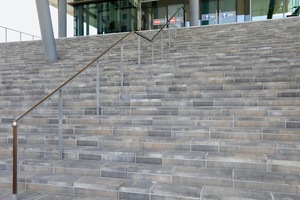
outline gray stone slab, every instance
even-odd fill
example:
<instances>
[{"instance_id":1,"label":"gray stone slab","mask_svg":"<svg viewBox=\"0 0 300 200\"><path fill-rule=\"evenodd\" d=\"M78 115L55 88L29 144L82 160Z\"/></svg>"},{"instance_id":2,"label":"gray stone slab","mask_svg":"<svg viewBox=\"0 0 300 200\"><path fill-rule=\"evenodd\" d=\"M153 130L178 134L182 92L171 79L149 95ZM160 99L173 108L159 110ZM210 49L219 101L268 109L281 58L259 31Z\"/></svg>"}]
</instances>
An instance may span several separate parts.
<instances>
[{"instance_id":1,"label":"gray stone slab","mask_svg":"<svg viewBox=\"0 0 300 200\"><path fill-rule=\"evenodd\" d=\"M151 199L181 199L179 198L185 199L183 198L190 199L200 199L200 195L202 188L202 186L197 187L193 186L188 186L177 184L168 184L159 183L155 184L151 191Z\"/></svg>"},{"instance_id":2,"label":"gray stone slab","mask_svg":"<svg viewBox=\"0 0 300 200\"><path fill-rule=\"evenodd\" d=\"M236 153L255 154L261 154L276 155L277 151L277 144L273 141L241 141L235 140L237 141L231 140L227 141L225 140L220 142L220 152L225 153Z\"/></svg>"},{"instance_id":3,"label":"gray stone slab","mask_svg":"<svg viewBox=\"0 0 300 200\"><path fill-rule=\"evenodd\" d=\"M125 182L121 185L119 190L120 192L119 200L120 199L135 199L139 200L148 199L150 195L150 191L153 186L156 183L149 181L134 181L130 180Z\"/></svg>"},{"instance_id":4,"label":"gray stone slab","mask_svg":"<svg viewBox=\"0 0 300 200\"><path fill-rule=\"evenodd\" d=\"M287 200L296 200L300 199L300 195L287 194L279 193L273 193L274 200L284 200L282 199Z\"/></svg>"},{"instance_id":5,"label":"gray stone slab","mask_svg":"<svg viewBox=\"0 0 300 200\"><path fill-rule=\"evenodd\" d=\"M246 154L226 153L208 153L207 158L207 167L210 168L215 168L236 169L244 169L262 171L267 171L268 169L268 164L267 159L264 155Z\"/></svg>"},{"instance_id":6,"label":"gray stone slab","mask_svg":"<svg viewBox=\"0 0 300 200\"><path fill-rule=\"evenodd\" d=\"M172 171L174 168L173 166L169 166L151 165L147 165L143 164L145 165L138 165L132 166L129 168L128 169L128 179L139 181L137 180L146 180L154 182L171 183L172 183Z\"/></svg>"},{"instance_id":7,"label":"gray stone slab","mask_svg":"<svg viewBox=\"0 0 300 200\"><path fill-rule=\"evenodd\" d=\"M233 182L232 175L233 171L229 169L213 169L197 167L176 167L176 168L173 172L173 183L184 184L196 186L197 186L209 185L214 186L233 187Z\"/></svg>"},{"instance_id":8,"label":"gray stone slab","mask_svg":"<svg viewBox=\"0 0 300 200\"><path fill-rule=\"evenodd\" d=\"M300 151L300 145L299 143L294 141L295 142L279 142L278 147L278 153L279 155L294 156L298 156Z\"/></svg>"},{"instance_id":9,"label":"gray stone slab","mask_svg":"<svg viewBox=\"0 0 300 200\"><path fill-rule=\"evenodd\" d=\"M123 184L124 180L120 179L114 179L95 177L82 177L74 181L74 188L78 188L91 189L100 190L117 191L119 187Z\"/></svg>"},{"instance_id":10,"label":"gray stone slab","mask_svg":"<svg viewBox=\"0 0 300 200\"><path fill-rule=\"evenodd\" d=\"M229 199L236 200L240 199L255 200L263 200L261 199L268 200L273 200L273 199L270 192L265 192L252 190L248 190L232 188L220 187L204 186L201 194L201 198L207 200L216 200Z\"/></svg>"},{"instance_id":11,"label":"gray stone slab","mask_svg":"<svg viewBox=\"0 0 300 200\"><path fill-rule=\"evenodd\" d=\"M168 151L163 154L163 158L162 163L164 165L169 165L188 166L199 166L204 167L206 164L206 159L207 153L205 152L200 152L182 151Z\"/></svg>"},{"instance_id":12,"label":"gray stone slab","mask_svg":"<svg viewBox=\"0 0 300 200\"><path fill-rule=\"evenodd\" d=\"M254 189L258 190L271 191L286 193L297 194L298 190L299 190L300 176L297 174L293 174L277 173L253 171L238 170L234 170L234 186L237 188Z\"/></svg>"},{"instance_id":13,"label":"gray stone slab","mask_svg":"<svg viewBox=\"0 0 300 200\"><path fill-rule=\"evenodd\" d=\"M0 198L4 200L8 200L11 199L11 190L7 189L0 189Z\"/></svg>"},{"instance_id":14,"label":"gray stone slab","mask_svg":"<svg viewBox=\"0 0 300 200\"><path fill-rule=\"evenodd\" d=\"M219 128L218 127L210 129L210 136L211 138L220 139L240 140L262 140L263 134L261 129L254 127L248 127L250 128L244 127L221 127Z\"/></svg>"},{"instance_id":15,"label":"gray stone slab","mask_svg":"<svg viewBox=\"0 0 300 200\"><path fill-rule=\"evenodd\" d=\"M190 142L191 138L187 137L188 138L183 137L183 138L178 137L180 138L156 137L147 137L149 138L144 139L142 144L144 149L147 150L153 151L172 150L189 150L190 148Z\"/></svg>"},{"instance_id":16,"label":"gray stone slab","mask_svg":"<svg viewBox=\"0 0 300 200\"><path fill-rule=\"evenodd\" d=\"M128 168L132 166L133 164L134 163L116 162L110 162L106 164L102 166L101 165L100 174L101 172L101 177L114 178L124 179L128 179Z\"/></svg>"},{"instance_id":17,"label":"gray stone slab","mask_svg":"<svg viewBox=\"0 0 300 200\"><path fill-rule=\"evenodd\" d=\"M288 129L282 128L284 129L276 128L263 128L263 136L265 140L274 140L278 141L287 142L298 141L300 136L299 137L298 130L299 129Z\"/></svg>"},{"instance_id":18,"label":"gray stone slab","mask_svg":"<svg viewBox=\"0 0 300 200\"><path fill-rule=\"evenodd\" d=\"M31 172L44 173L49 174L54 173L54 168L55 166L58 161L53 160L37 159L26 159L22 160L19 160L20 170L21 171L27 171Z\"/></svg>"},{"instance_id":19,"label":"gray stone slab","mask_svg":"<svg viewBox=\"0 0 300 200\"><path fill-rule=\"evenodd\" d=\"M58 175L48 174L50 175L43 174L39 174L26 179L27 183L40 184L46 184L58 186L64 187L67 186L74 186L74 182L80 179L80 177L79 176L63 175Z\"/></svg>"},{"instance_id":20,"label":"gray stone slab","mask_svg":"<svg viewBox=\"0 0 300 200\"><path fill-rule=\"evenodd\" d=\"M100 168L101 166L106 164L107 162L96 161L90 160L88 162L84 160L64 160L57 163L57 165L55 167L55 173L58 174L81 175L79 176L100 176Z\"/></svg>"},{"instance_id":21,"label":"gray stone slab","mask_svg":"<svg viewBox=\"0 0 300 200\"><path fill-rule=\"evenodd\" d=\"M191 141L191 150L194 151L214 152L219 152L220 140L216 139L198 139L196 138Z\"/></svg>"},{"instance_id":22,"label":"gray stone slab","mask_svg":"<svg viewBox=\"0 0 300 200\"><path fill-rule=\"evenodd\" d=\"M295 174L299 174L300 170L300 159L298 156L294 156L276 155L267 155L266 158L267 158L268 166L268 171L272 172L287 173Z\"/></svg>"},{"instance_id":23,"label":"gray stone slab","mask_svg":"<svg viewBox=\"0 0 300 200\"><path fill-rule=\"evenodd\" d=\"M136 161L136 155L138 151L139 150L133 149L128 148L130 149L125 148L127 149L106 149L102 151L101 156L102 161L107 161L124 162L132 162L132 163Z\"/></svg>"}]
</instances>

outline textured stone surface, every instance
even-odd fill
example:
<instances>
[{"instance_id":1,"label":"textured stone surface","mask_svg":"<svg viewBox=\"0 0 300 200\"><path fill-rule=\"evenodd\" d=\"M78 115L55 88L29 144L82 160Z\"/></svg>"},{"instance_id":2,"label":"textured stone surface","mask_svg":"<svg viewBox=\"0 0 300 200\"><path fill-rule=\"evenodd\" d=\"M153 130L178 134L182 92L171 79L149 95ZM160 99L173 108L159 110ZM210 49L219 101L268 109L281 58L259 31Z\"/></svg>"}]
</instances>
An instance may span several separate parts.
<instances>
[{"instance_id":1,"label":"textured stone surface","mask_svg":"<svg viewBox=\"0 0 300 200\"><path fill-rule=\"evenodd\" d=\"M99 60L100 68L100 116L96 115L96 71L93 65L63 89L63 160L58 160L58 113L59 99L57 94L48 99L20 122L18 127L19 141L19 194L21 199L75 199L79 200L98 199L112 200L117 199L185 200L224 199L299 199L300 145L299 123L300 119L299 80L299 34L296 28L300 20L296 18L214 26L183 28L177 31L176 42L173 41L175 30L171 30L172 42L169 50L166 33L164 44L165 54L162 60L160 50L161 42L157 40L154 44L155 64L151 64L151 45L142 39L142 64L137 66L137 35L131 34L124 42L124 72L123 87L121 87L120 68L120 44ZM120 33L85 37L57 39L59 62L52 65L45 65L41 41L1 44L0 51L0 199L11 199L12 165L12 141L11 124L14 118L20 115L88 63L124 34ZM155 31L143 32L151 36Z\"/></svg>"}]
</instances>

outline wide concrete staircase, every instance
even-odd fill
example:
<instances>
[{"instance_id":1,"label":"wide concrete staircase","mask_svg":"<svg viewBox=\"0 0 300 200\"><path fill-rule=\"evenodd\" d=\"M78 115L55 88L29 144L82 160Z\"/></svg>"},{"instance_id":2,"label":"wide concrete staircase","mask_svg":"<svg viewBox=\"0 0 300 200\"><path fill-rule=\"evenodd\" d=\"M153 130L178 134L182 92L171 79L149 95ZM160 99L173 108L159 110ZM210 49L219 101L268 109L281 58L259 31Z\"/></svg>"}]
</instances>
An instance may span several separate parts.
<instances>
[{"instance_id":1,"label":"wide concrete staircase","mask_svg":"<svg viewBox=\"0 0 300 200\"><path fill-rule=\"evenodd\" d=\"M120 65L120 44L99 60L101 69L100 94L100 115L96 116L96 70L94 65L63 89L63 160L58 160L58 95L54 95L19 123L19 190L18 199L44 200L49 199L142 199L160 200L175 199L179 200L188 199L200 200L225 199L268 199L272 200L293 199L300 199L300 99L299 83L300 77L300 41L299 28L300 22L298 18L287 19L171 30L171 46L169 50L168 31L164 31L164 53L162 59L160 36L155 43L155 64L151 64L151 44L141 39L142 64L137 66L137 35L132 34L124 40L124 86L121 88ZM12 131L11 124L14 119L82 68L124 34L107 35L61 39L56 40L59 58L59 62L52 65L46 65L43 60L41 41L0 44L0 93L0 111L1 115L0 134L0 199L11 199L12 171ZM149 36L154 35L155 30L142 33Z\"/></svg>"}]
</instances>

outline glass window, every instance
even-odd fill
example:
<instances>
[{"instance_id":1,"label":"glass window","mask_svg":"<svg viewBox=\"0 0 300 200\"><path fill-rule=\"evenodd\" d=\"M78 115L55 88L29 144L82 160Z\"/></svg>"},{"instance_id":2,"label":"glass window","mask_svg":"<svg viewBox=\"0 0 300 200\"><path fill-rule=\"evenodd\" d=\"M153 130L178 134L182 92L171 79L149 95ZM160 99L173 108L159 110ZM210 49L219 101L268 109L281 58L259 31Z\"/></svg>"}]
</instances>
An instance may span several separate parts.
<instances>
[{"instance_id":1,"label":"glass window","mask_svg":"<svg viewBox=\"0 0 300 200\"><path fill-rule=\"evenodd\" d=\"M252 0L252 19L253 21L264 20L269 18L270 19L284 18L285 17L293 12L295 8L294 7L298 5L299 5L299 0Z\"/></svg>"},{"instance_id":2,"label":"glass window","mask_svg":"<svg viewBox=\"0 0 300 200\"><path fill-rule=\"evenodd\" d=\"M94 3L90 3L76 4L74 9L75 23L75 31L76 35L86 35L99 34L110 33L135 30L137 26L137 8L131 4L131 1L127 0L115 0L111 1L102 2Z\"/></svg>"}]
</instances>

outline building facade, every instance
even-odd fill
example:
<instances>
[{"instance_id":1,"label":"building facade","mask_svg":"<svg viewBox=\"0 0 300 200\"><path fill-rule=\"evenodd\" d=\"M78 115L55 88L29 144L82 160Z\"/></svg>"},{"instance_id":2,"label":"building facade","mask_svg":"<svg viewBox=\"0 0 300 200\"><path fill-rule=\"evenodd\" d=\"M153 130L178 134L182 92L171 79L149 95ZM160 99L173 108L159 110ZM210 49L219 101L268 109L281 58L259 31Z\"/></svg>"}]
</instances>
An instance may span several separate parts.
<instances>
[{"instance_id":1,"label":"building facade","mask_svg":"<svg viewBox=\"0 0 300 200\"><path fill-rule=\"evenodd\" d=\"M125 32L135 30L149 30L158 28L171 16L178 10L174 21L170 26L182 27L185 26L190 26L190 17L194 9L190 9L190 5L191 1L197 1L199 12L199 21L198 26L206 25L232 23L263 20L267 19L268 13L272 12L272 18L283 18L295 11L295 6L300 6L300 0L74 0L68 4L74 8L75 36L111 33L120 32Z\"/></svg>"}]
</instances>

